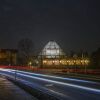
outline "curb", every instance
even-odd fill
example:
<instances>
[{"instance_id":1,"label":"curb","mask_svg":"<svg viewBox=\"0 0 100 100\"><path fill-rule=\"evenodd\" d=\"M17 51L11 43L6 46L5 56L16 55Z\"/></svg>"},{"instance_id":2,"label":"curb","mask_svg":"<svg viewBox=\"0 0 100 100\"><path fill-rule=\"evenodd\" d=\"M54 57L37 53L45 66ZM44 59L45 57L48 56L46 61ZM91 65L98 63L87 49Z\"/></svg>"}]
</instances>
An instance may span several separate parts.
<instances>
[{"instance_id":1,"label":"curb","mask_svg":"<svg viewBox=\"0 0 100 100\"><path fill-rule=\"evenodd\" d=\"M6 78L10 81L11 81L16 85L23 89L29 93L33 96L37 98L39 100L62 100L60 99L59 99L51 94L45 93L37 89L33 88L32 87L18 81L12 79L8 77Z\"/></svg>"}]
</instances>

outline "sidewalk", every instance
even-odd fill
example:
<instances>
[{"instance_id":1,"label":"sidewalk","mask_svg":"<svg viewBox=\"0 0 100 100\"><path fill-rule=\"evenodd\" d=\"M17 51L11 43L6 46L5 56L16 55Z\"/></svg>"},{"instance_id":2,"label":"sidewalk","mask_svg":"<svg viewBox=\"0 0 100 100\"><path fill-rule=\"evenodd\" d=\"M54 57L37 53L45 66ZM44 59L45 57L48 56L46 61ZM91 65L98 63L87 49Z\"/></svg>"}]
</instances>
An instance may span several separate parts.
<instances>
[{"instance_id":1,"label":"sidewalk","mask_svg":"<svg viewBox=\"0 0 100 100\"><path fill-rule=\"evenodd\" d=\"M38 100L32 96L31 95L20 88L12 83L13 82L8 81L5 77L1 76L0 77L0 100Z\"/></svg>"}]
</instances>

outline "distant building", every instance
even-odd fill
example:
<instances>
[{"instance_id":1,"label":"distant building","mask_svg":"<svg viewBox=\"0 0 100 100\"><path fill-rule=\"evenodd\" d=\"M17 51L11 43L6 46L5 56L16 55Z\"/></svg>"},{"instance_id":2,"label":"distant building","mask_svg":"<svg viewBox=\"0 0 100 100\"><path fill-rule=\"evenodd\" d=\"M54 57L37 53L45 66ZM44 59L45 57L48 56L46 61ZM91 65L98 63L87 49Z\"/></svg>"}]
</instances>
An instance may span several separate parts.
<instances>
[{"instance_id":1,"label":"distant building","mask_svg":"<svg viewBox=\"0 0 100 100\"><path fill-rule=\"evenodd\" d=\"M46 46L44 48L40 54L43 58L53 59L57 58L61 58L65 56L65 54L60 47L55 41L51 41L49 42L48 42Z\"/></svg>"},{"instance_id":2,"label":"distant building","mask_svg":"<svg viewBox=\"0 0 100 100\"><path fill-rule=\"evenodd\" d=\"M63 66L75 66L78 65L76 66L84 65L82 66L90 64L89 63L89 59L85 57L86 58L82 57L81 58L76 56L74 57L67 57L66 55L60 47L55 41L51 41L47 43L47 44L43 49L39 55L39 64L40 62L41 66L45 67L46 65L47 67L52 65L53 66L60 66L58 65Z\"/></svg>"},{"instance_id":3,"label":"distant building","mask_svg":"<svg viewBox=\"0 0 100 100\"><path fill-rule=\"evenodd\" d=\"M0 65L16 65L17 57L17 50L13 49L0 49Z\"/></svg>"}]
</instances>

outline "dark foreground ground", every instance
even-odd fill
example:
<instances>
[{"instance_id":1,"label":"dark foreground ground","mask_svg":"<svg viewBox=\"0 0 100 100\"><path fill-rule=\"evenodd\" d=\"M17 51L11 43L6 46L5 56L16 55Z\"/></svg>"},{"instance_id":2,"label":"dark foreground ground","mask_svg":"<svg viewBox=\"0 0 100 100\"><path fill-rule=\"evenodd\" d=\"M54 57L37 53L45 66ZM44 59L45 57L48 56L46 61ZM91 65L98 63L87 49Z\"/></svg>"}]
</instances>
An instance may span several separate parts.
<instances>
[{"instance_id":1,"label":"dark foreground ground","mask_svg":"<svg viewBox=\"0 0 100 100\"><path fill-rule=\"evenodd\" d=\"M25 91L14 84L8 80L4 77L0 76L0 100L37 100L37 99Z\"/></svg>"}]
</instances>

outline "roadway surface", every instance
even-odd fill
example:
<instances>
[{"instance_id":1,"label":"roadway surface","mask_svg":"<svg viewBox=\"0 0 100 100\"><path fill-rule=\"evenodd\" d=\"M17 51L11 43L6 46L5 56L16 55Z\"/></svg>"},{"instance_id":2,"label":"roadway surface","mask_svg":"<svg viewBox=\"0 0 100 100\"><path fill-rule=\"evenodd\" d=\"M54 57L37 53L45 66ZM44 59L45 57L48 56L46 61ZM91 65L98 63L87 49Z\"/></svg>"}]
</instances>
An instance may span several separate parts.
<instances>
[{"instance_id":1,"label":"roadway surface","mask_svg":"<svg viewBox=\"0 0 100 100\"><path fill-rule=\"evenodd\" d=\"M95 82L91 81L76 79L71 78L67 78L55 76L40 74L36 73L32 73L28 72L20 71L17 70L17 71L9 69L0 69L0 74L4 75L17 80L21 82L28 84L26 85L31 85L31 86L36 88L40 90L45 93L48 93L60 99L61 100L100 100L100 83Z\"/></svg>"}]
</instances>

